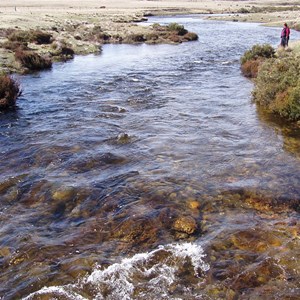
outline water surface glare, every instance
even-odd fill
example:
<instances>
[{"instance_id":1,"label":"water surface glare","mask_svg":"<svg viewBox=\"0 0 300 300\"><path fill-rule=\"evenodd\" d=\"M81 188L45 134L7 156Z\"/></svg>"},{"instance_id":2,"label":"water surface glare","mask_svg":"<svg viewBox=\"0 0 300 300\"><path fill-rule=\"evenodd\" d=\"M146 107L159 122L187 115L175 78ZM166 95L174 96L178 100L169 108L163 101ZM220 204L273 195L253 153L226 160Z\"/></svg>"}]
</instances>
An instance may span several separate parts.
<instances>
[{"instance_id":1,"label":"water surface glare","mask_svg":"<svg viewBox=\"0 0 300 300\"><path fill-rule=\"evenodd\" d=\"M300 131L257 110L251 100L252 82L241 76L239 60L242 54L254 44L269 43L276 47L279 42L280 28L266 28L256 24L208 21L197 17L184 16L175 18L152 18L151 22L168 23L176 21L199 35L199 41L175 45L104 45L102 55L76 56L71 62L54 64L53 70L19 77L23 92L15 111L0 114L1 161L0 166L0 299L168 299L295 299L300 296L299 233ZM292 39L300 38L300 34L292 31Z\"/></svg>"}]
</instances>

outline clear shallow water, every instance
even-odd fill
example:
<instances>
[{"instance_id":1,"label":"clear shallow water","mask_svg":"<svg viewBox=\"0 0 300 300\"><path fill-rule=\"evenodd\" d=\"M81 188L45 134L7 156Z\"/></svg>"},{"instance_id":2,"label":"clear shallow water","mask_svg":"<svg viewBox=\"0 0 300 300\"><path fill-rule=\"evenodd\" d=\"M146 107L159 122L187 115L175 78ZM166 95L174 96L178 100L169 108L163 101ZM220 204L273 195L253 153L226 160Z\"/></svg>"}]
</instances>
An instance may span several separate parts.
<instances>
[{"instance_id":1,"label":"clear shallow water","mask_svg":"<svg viewBox=\"0 0 300 300\"><path fill-rule=\"evenodd\" d=\"M1 162L0 167L1 224L0 235L0 260L2 271L0 277L0 294L5 299L23 298L39 290L28 298L85 299L210 299L227 298L256 299L270 295L270 299L293 299L299 295L299 238L299 208L300 154L299 130L274 120L269 116L257 111L251 100L252 83L240 75L239 57L255 43L270 43L275 46L279 43L280 29L266 28L254 24L206 21L194 17L176 18L156 18L153 22L167 23L177 21L199 35L199 41L177 45L104 45L102 55L78 57L67 63L55 65L51 71L20 77L23 93L16 111L0 115ZM198 224L193 236L174 230L174 222L182 217L192 217ZM293 39L300 34L292 32Z\"/></svg>"}]
</instances>

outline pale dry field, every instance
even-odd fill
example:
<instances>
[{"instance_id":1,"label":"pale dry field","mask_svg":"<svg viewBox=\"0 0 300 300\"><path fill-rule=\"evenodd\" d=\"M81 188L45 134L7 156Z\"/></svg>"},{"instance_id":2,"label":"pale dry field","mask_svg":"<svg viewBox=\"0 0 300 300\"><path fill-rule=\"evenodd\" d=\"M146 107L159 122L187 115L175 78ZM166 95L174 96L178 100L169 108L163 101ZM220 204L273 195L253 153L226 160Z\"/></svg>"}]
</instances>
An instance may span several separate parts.
<instances>
[{"instance_id":1,"label":"pale dry field","mask_svg":"<svg viewBox=\"0 0 300 300\"><path fill-rule=\"evenodd\" d=\"M234 15L239 9L244 8L248 9L254 6L279 6L286 2L291 6L300 4L300 1L292 0L287 1L277 0L249 1L203 0L97 0L63 0L59 1L55 0L0 0L0 17L1 21L0 26L5 28L18 26L20 28L50 27L60 22L64 22L67 20L81 20L92 23L95 19L97 22L122 21L130 20L133 16L140 16L146 13L159 14L200 13L231 13L231 18L246 18L242 15ZM299 12L287 12L283 13L278 13L258 14L248 17L247 21L272 22L277 22L299 20L300 16Z\"/></svg>"}]
</instances>

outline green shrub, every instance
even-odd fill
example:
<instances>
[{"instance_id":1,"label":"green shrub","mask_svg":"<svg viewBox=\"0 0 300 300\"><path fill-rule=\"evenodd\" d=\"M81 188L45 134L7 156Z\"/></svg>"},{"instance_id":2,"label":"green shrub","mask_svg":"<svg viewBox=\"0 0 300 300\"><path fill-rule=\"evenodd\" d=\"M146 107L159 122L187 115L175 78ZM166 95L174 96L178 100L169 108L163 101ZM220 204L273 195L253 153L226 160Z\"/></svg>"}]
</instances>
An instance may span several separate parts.
<instances>
[{"instance_id":1,"label":"green shrub","mask_svg":"<svg viewBox=\"0 0 300 300\"><path fill-rule=\"evenodd\" d=\"M184 27L184 26L177 23L170 23L167 27L168 31L171 31L175 32L179 35L184 35L188 32Z\"/></svg>"},{"instance_id":2,"label":"green shrub","mask_svg":"<svg viewBox=\"0 0 300 300\"><path fill-rule=\"evenodd\" d=\"M7 108L15 106L16 100L19 95L20 97L21 92L18 83L9 76L7 75L0 75L0 109L7 109Z\"/></svg>"},{"instance_id":3,"label":"green shrub","mask_svg":"<svg viewBox=\"0 0 300 300\"><path fill-rule=\"evenodd\" d=\"M264 58L270 58L274 57L275 53L275 52L274 48L270 45L269 44L265 44L263 45L255 45L249 50L247 50L241 58L241 64L244 64L246 61L255 59Z\"/></svg>"},{"instance_id":4,"label":"green shrub","mask_svg":"<svg viewBox=\"0 0 300 300\"><path fill-rule=\"evenodd\" d=\"M269 111L276 113L289 120L294 121L300 120L300 63L299 58L291 55L289 57L277 58L278 59L273 58L266 60L261 66L255 81L256 85L253 94L254 101Z\"/></svg>"},{"instance_id":5,"label":"green shrub","mask_svg":"<svg viewBox=\"0 0 300 300\"><path fill-rule=\"evenodd\" d=\"M284 107L279 111L280 115L291 120L297 121L295 120L300 120L300 83L299 80L297 86L290 90L289 94L288 95L288 100L286 106Z\"/></svg>"},{"instance_id":6,"label":"green shrub","mask_svg":"<svg viewBox=\"0 0 300 300\"><path fill-rule=\"evenodd\" d=\"M18 49L15 53L15 55L16 59L20 61L23 67L27 68L27 69L32 71L39 70L48 69L52 67L52 62L51 60L40 55L39 54L32 51L24 51L20 49Z\"/></svg>"}]
</instances>

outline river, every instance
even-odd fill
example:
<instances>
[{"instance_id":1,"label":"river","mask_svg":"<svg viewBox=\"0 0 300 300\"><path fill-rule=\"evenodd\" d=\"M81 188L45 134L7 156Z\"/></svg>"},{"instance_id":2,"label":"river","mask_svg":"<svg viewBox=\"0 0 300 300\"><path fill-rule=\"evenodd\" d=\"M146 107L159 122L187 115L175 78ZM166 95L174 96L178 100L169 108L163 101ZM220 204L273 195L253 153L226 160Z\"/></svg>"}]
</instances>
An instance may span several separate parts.
<instances>
[{"instance_id":1,"label":"river","mask_svg":"<svg viewBox=\"0 0 300 300\"><path fill-rule=\"evenodd\" d=\"M100 55L76 56L72 61L54 64L52 70L18 77L23 93L17 104L17 110L0 114L1 161L0 166L0 299L258 299L300 299L299 232L300 130L258 110L251 100L252 82L241 75L239 60L242 54L255 44L269 43L275 47L279 44L280 28L268 28L255 24L206 20L198 16L151 18L151 22L167 23L177 22L199 35L199 41L173 45L105 45ZM292 31L292 39L300 39L300 34Z\"/></svg>"}]
</instances>

